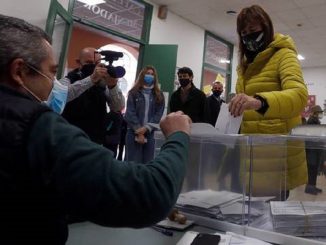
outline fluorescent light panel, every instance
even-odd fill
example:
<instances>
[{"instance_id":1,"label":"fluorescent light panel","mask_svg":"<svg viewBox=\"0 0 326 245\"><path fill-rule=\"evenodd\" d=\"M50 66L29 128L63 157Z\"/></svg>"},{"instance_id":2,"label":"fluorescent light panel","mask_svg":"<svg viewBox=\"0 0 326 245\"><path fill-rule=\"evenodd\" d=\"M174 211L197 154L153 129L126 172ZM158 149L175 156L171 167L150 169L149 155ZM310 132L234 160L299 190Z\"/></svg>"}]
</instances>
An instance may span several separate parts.
<instances>
[{"instance_id":1,"label":"fluorescent light panel","mask_svg":"<svg viewBox=\"0 0 326 245\"><path fill-rule=\"evenodd\" d=\"M95 5L105 3L105 1L103 0L77 0L80 2L90 5Z\"/></svg>"},{"instance_id":2,"label":"fluorescent light panel","mask_svg":"<svg viewBox=\"0 0 326 245\"><path fill-rule=\"evenodd\" d=\"M220 59L219 62L221 63L225 63L229 64L230 62L230 60L224 59Z\"/></svg>"},{"instance_id":3,"label":"fluorescent light panel","mask_svg":"<svg viewBox=\"0 0 326 245\"><path fill-rule=\"evenodd\" d=\"M305 60L305 57L300 54L298 54L297 57L299 60Z\"/></svg>"}]
</instances>

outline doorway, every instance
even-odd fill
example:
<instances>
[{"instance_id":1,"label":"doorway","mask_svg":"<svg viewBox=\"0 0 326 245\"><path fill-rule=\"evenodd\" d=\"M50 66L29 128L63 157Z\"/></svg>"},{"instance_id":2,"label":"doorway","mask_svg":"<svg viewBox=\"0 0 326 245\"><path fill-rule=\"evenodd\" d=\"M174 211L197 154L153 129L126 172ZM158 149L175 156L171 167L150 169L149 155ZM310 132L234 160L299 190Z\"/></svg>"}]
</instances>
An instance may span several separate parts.
<instances>
[{"instance_id":1,"label":"doorway","mask_svg":"<svg viewBox=\"0 0 326 245\"><path fill-rule=\"evenodd\" d=\"M74 23L72 30L70 42L68 46L68 51L67 60L65 68L65 75L70 71L74 69L78 66L76 60L78 57L81 50L86 47L93 47L97 49L106 50L111 50L121 52L125 55L121 59L114 61L113 66L122 66L125 68L126 72L125 76L118 81L118 85L122 92L126 100L128 92L133 85L136 78L137 69L140 45L138 43L127 40L110 34L106 32L95 29L79 23Z\"/></svg>"}]
</instances>

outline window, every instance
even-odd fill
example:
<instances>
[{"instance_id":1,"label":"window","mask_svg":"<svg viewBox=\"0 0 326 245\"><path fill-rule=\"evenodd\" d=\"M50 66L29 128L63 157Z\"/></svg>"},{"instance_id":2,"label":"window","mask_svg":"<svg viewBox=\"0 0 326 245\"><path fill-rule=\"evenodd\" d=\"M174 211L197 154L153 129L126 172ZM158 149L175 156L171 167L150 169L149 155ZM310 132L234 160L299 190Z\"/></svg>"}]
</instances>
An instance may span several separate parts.
<instances>
[{"instance_id":1,"label":"window","mask_svg":"<svg viewBox=\"0 0 326 245\"><path fill-rule=\"evenodd\" d=\"M232 62L233 48L232 44L228 43L229 42L223 40L208 32L205 32L205 39L204 58L202 76L202 89L205 93L205 94L209 95L211 91L211 86L214 81L219 81L223 83L225 92L224 97L230 91L231 85Z\"/></svg>"},{"instance_id":2,"label":"window","mask_svg":"<svg viewBox=\"0 0 326 245\"><path fill-rule=\"evenodd\" d=\"M73 16L82 22L91 23L104 28L110 30L115 33L117 33L139 40L146 41L146 32L148 20L144 17L146 12L151 12L152 8L148 4L141 1L131 0L110 0L102 1L102 3L90 5L91 4L84 3L84 0L75 0L73 8Z\"/></svg>"}]
</instances>

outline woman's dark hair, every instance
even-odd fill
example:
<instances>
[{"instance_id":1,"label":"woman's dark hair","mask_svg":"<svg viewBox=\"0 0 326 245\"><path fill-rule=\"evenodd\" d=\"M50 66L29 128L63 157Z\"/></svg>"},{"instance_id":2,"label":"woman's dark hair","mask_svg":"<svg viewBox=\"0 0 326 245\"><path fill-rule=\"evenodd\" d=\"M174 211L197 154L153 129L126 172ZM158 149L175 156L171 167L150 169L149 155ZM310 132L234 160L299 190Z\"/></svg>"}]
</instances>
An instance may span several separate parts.
<instances>
[{"instance_id":1,"label":"woman's dark hair","mask_svg":"<svg viewBox=\"0 0 326 245\"><path fill-rule=\"evenodd\" d=\"M265 48L273 41L274 37L274 31L273 24L269 15L265 12L263 8L257 5L251 5L253 6L242 9L237 18L237 31L239 39L239 63L241 68L245 70L248 64L247 63L244 52L245 51L245 47L241 39L241 31L250 23L254 21L258 21L261 25L263 29L264 35Z\"/></svg>"},{"instance_id":2,"label":"woman's dark hair","mask_svg":"<svg viewBox=\"0 0 326 245\"><path fill-rule=\"evenodd\" d=\"M152 66L148 65L149 66L144 67L139 74L134 85L129 92L130 93L134 93L142 89L145 84L144 79L144 77L146 73L148 70L152 70L154 74L154 86L152 90L153 90L156 103L160 103L163 99L163 97L160 90L159 85L158 77L156 69Z\"/></svg>"}]
</instances>

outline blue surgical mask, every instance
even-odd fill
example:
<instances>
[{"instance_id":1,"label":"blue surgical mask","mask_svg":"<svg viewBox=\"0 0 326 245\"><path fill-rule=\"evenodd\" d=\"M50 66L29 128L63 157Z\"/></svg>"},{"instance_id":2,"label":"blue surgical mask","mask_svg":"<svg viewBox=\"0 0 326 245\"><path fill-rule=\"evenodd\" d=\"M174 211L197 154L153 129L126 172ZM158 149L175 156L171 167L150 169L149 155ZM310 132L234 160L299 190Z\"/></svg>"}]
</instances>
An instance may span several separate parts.
<instances>
[{"instance_id":1,"label":"blue surgical mask","mask_svg":"<svg viewBox=\"0 0 326 245\"><path fill-rule=\"evenodd\" d=\"M145 81L146 86L151 86L153 84L154 80L154 76L149 74L145 74L144 79L144 83Z\"/></svg>"},{"instance_id":2,"label":"blue surgical mask","mask_svg":"<svg viewBox=\"0 0 326 245\"><path fill-rule=\"evenodd\" d=\"M68 86L66 86L62 84L55 78L53 82L53 87L47 100L45 103L48 106L55 112L59 114L61 114L63 111L65 107L67 101L68 91Z\"/></svg>"},{"instance_id":3,"label":"blue surgical mask","mask_svg":"<svg viewBox=\"0 0 326 245\"><path fill-rule=\"evenodd\" d=\"M28 64L26 65L44 77L52 82L53 86L46 101L42 101L40 98L24 85L22 85L32 96L42 103L46 104L49 107L55 112L59 113L60 115L63 111L67 100L68 92L68 86L66 86L62 84L55 78L53 80L34 67Z\"/></svg>"}]
</instances>

